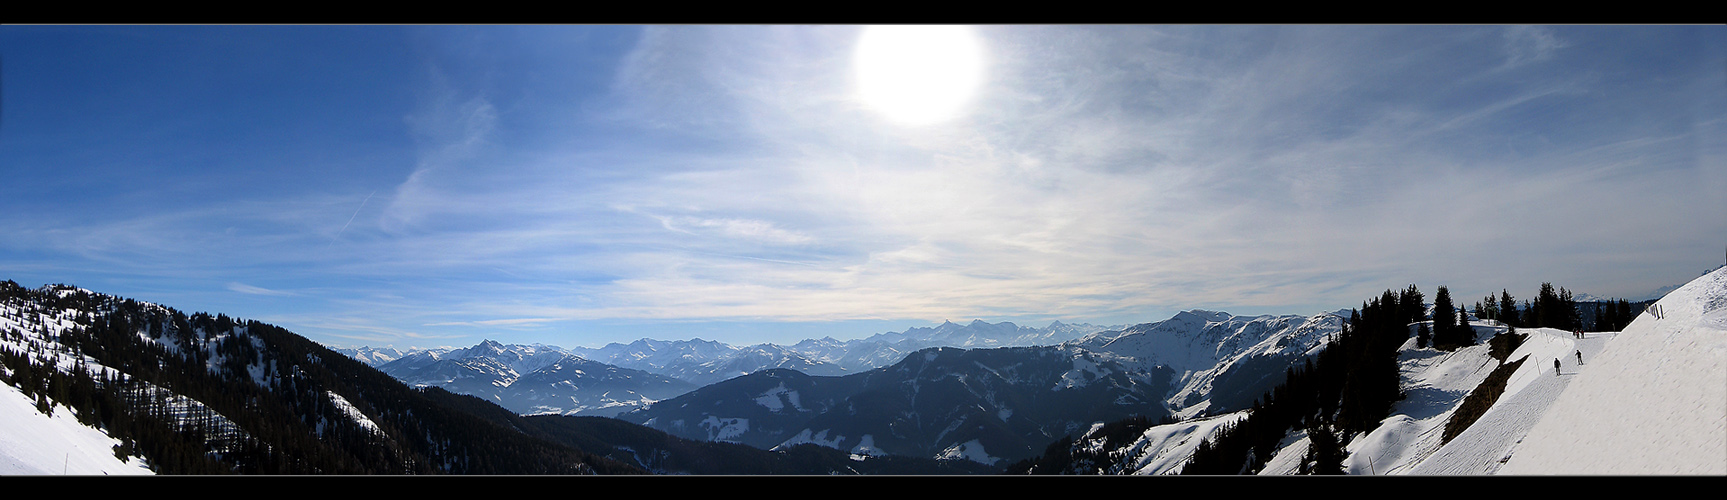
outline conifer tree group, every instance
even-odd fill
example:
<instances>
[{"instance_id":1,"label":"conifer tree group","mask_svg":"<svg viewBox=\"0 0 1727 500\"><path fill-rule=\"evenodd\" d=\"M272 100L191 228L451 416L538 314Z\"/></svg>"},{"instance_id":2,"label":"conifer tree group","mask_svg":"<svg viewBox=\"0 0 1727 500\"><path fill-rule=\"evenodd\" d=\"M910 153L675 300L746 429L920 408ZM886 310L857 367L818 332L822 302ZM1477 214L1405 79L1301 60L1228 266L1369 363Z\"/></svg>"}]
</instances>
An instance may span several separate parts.
<instances>
[{"instance_id":1,"label":"conifer tree group","mask_svg":"<svg viewBox=\"0 0 1727 500\"><path fill-rule=\"evenodd\" d=\"M1433 346L1437 349L1449 351L1475 344L1476 339L1473 329L1468 322L1466 312L1454 306L1448 288L1440 285L1437 292L1432 316L1433 328Z\"/></svg>"},{"instance_id":2,"label":"conifer tree group","mask_svg":"<svg viewBox=\"0 0 1727 500\"><path fill-rule=\"evenodd\" d=\"M1623 299L1618 299L1614 301L1600 302L1595 303L1595 320L1591 329L1595 331L1621 331L1641 312L1641 308Z\"/></svg>"},{"instance_id":3,"label":"conifer tree group","mask_svg":"<svg viewBox=\"0 0 1727 500\"><path fill-rule=\"evenodd\" d=\"M1374 429L1389 415L1394 402L1404 397L1399 386L1398 350L1410 337L1409 324L1419 322L1424 310L1421 293L1413 285L1400 292L1389 290L1352 312L1339 333L1319 355L1285 371L1285 381L1256 401L1247 418L1222 428L1203 442L1181 473L1186 474L1251 474L1261 470L1291 429L1306 429L1310 437L1310 455L1305 458L1301 471L1316 474L1343 473L1342 460L1346 453L1341 445L1357 435Z\"/></svg>"}]
</instances>

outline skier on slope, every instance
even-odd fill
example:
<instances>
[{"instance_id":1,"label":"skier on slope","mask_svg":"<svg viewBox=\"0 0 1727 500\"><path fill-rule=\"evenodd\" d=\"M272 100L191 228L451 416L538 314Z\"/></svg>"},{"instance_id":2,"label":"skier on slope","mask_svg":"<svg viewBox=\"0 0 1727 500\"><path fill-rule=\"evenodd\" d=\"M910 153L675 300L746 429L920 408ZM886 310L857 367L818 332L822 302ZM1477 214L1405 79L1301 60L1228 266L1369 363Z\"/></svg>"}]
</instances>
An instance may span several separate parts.
<instances>
[{"instance_id":1,"label":"skier on slope","mask_svg":"<svg viewBox=\"0 0 1727 500\"><path fill-rule=\"evenodd\" d=\"M1555 373L1556 377L1560 375L1560 369L1561 365L1560 361L1557 357L1554 362L1555 368Z\"/></svg>"}]
</instances>

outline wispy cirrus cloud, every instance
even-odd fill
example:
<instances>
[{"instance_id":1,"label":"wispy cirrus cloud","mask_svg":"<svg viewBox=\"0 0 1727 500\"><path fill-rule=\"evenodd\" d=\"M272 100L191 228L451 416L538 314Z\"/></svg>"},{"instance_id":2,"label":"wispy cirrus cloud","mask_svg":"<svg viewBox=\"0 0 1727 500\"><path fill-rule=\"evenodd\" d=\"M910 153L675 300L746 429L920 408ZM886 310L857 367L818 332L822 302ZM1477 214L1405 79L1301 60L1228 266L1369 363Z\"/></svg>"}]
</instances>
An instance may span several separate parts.
<instances>
[{"instance_id":1,"label":"wispy cirrus cloud","mask_svg":"<svg viewBox=\"0 0 1727 500\"><path fill-rule=\"evenodd\" d=\"M274 290L249 285L237 282L229 282L226 288L239 293L254 295L289 296L294 295L293 292Z\"/></svg>"}]
</instances>

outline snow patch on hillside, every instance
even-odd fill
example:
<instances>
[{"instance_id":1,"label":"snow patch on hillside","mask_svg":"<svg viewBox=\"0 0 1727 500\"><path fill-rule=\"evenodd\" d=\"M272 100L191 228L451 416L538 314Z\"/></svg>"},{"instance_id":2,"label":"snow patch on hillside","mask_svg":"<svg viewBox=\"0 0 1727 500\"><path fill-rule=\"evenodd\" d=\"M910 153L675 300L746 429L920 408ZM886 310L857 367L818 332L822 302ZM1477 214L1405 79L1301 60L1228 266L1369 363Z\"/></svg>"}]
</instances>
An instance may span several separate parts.
<instances>
[{"instance_id":1,"label":"snow patch on hillside","mask_svg":"<svg viewBox=\"0 0 1727 500\"><path fill-rule=\"evenodd\" d=\"M849 451L855 456L886 456L889 454L874 445L873 435L865 434L860 439L860 443L854 447Z\"/></svg>"},{"instance_id":2,"label":"snow patch on hillside","mask_svg":"<svg viewBox=\"0 0 1727 500\"><path fill-rule=\"evenodd\" d=\"M1247 417L1248 412L1243 411L1213 417L1191 420L1169 425L1156 426L1146 430L1136 442L1125 450L1124 455L1134 457L1127 462L1129 469L1118 473L1140 475L1178 474L1202 441L1211 437L1223 426L1233 424Z\"/></svg>"},{"instance_id":3,"label":"snow patch on hillside","mask_svg":"<svg viewBox=\"0 0 1727 500\"><path fill-rule=\"evenodd\" d=\"M338 410L368 431L375 434L382 434L381 429L363 413L342 396L332 391L325 391L333 406Z\"/></svg>"},{"instance_id":4,"label":"snow patch on hillside","mask_svg":"<svg viewBox=\"0 0 1727 500\"><path fill-rule=\"evenodd\" d=\"M782 381L778 386L765 392L754 399L756 403L776 413L782 412L788 402L795 411L806 411L801 406L798 392L787 388Z\"/></svg>"},{"instance_id":5,"label":"snow patch on hillside","mask_svg":"<svg viewBox=\"0 0 1727 500\"><path fill-rule=\"evenodd\" d=\"M708 441L722 441L733 442L749 430L749 420L745 418L724 418L709 416L698 424L708 432Z\"/></svg>"},{"instance_id":6,"label":"snow patch on hillside","mask_svg":"<svg viewBox=\"0 0 1727 500\"><path fill-rule=\"evenodd\" d=\"M845 435L834 434L832 438L828 437L831 430L825 429L819 432L812 433L812 430L806 428L795 436L785 441L772 449L779 450L793 447L803 444L815 444L829 448L839 449L845 440Z\"/></svg>"},{"instance_id":7,"label":"snow patch on hillside","mask_svg":"<svg viewBox=\"0 0 1727 500\"><path fill-rule=\"evenodd\" d=\"M1064 373L1056 384L1051 390L1058 391L1065 389L1072 389L1085 387L1091 381L1103 378L1114 372L1108 369L1100 367L1095 361L1088 356L1081 355L1072 358L1072 368Z\"/></svg>"},{"instance_id":8,"label":"snow patch on hillside","mask_svg":"<svg viewBox=\"0 0 1727 500\"><path fill-rule=\"evenodd\" d=\"M994 465L1002 459L989 455L979 440L974 439L969 441L951 446L938 453L934 458L941 459L965 459L985 464Z\"/></svg>"}]
</instances>

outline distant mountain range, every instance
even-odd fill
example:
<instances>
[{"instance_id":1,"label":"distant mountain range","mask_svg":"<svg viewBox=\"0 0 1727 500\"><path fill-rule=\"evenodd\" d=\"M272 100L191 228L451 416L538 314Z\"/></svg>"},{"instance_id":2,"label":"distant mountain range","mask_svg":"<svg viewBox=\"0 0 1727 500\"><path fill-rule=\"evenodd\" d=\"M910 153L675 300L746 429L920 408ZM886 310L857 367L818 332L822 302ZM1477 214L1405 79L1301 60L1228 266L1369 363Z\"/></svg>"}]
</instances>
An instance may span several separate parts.
<instances>
[{"instance_id":1,"label":"distant mountain range","mask_svg":"<svg viewBox=\"0 0 1727 500\"><path fill-rule=\"evenodd\" d=\"M1084 430L1092 423L1128 417L1180 418L1241 409L1281 380L1285 369L1318 351L1344 320L1337 314L1238 317L1227 313L1195 310L1162 321L1125 328L1055 322L1042 328L978 321L915 328L846 341L813 338L791 346L768 344L740 347L699 339L672 341L646 339L594 349L512 345L488 341L468 348L402 352L373 349L345 351L357 359L381 361L377 368L411 385L434 386L487 399L518 413L613 416L689 439L741 443L773 450L811 443L860 455L901 455L936 458L964 458L991 465L1028 457L1055 439Z\"/></svg>"},{"instance_id":2,"label":"distant mountain range","mask_svg":"<svg viewBox=\"0 0 1727 500\"><path fill-rule=\"evenodd\" d=\"M735 442L776 449L811 443L864 455L891 454L939 458L964 458L993 466L1025 458L1061 437L1084 432L1094 423L1133 417L1157 419L1239 409L1251 405L1253 398L1281 382L1286 368L1322 348L1328 335L1336 334L1344 319L1336 315L1236 317L1222 312L1188 311L1164 321L1091 334L1059 345L973 349L934 347L913 352L894 365L845 376L814 376L790 370L768 370L714 384L618 417L690 439Z\"/></svg>"},{"instance_id":3,"label":"distant mountain range","mask_svg":"<svg viewBox=\"0 0 1727 500\"><path fill-rule=\"evenodd\" d=\"M0 280L0 475L226 474L806 474L981 474L998 470L975 462L898 456L866 458L814 445L774 452L736 444L686 440L618 419L553 415L524 416L485 400L433 387L415 387L279 327L218 314L190 313L59 284L31 289ZM372 350L365 356L427 375L487 373L518 388L541 386L540 376L587 385L621 369L544 348L508 348L488 341L475 347L429 355Z\"/></svg>"},{"instance_id":4,"label":"distant mountain range","mask_svg":"<svg viewBox=\"0 0 1727 500\"><path fill-rule=\"evenodd\" d=\"M521 414L554 414L610 416L657 400L675 396L696 388L694 384L670 377L588 360L554 347L513 345L507 346L489 340L465 349L414 352L378 366L379 370L413 386L436 386L456 393L477 396Z\"/></svg>"},{"instance_id":5,"label":"distant mountain range","mask_svg":"<svg viewBox=\"0 0 1727 500\"><path fill-rule=\"evenodd\" d=\"M854 340L810 339L789 347L766 343L742 347L700 339L669 341L644 338L628 344L612 343L600 348L566 348L544 345L505 345L489 340L468 348L412 350L367 347L337 350L412 385L434 386L487 399L519 413L612 416L710 384L768 369L789 369L816 376L834 376L856 373L897 362L910 352L933 346L972 348L1052 344L1112 328L1085 324L1074 325L1057 322L1043 328L1022 327L1009 322L992 324L979 320L963 325L947 322L935 327L917 327Z\"/></svg>"}]
</instances>

